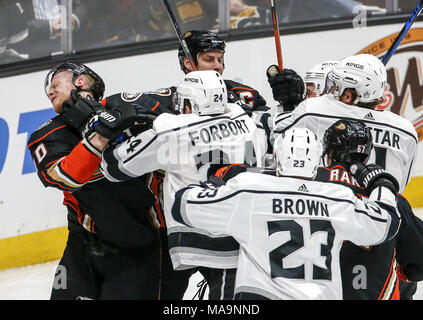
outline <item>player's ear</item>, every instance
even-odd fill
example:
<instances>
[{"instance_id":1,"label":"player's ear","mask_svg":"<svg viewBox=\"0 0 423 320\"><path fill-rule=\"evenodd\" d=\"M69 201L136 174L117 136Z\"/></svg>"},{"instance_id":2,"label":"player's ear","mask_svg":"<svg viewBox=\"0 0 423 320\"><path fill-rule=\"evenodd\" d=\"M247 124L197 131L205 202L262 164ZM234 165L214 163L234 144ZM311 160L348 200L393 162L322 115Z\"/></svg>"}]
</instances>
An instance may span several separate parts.
<instances>
[{"instance_id":1,"label":"player's ear","mask_svg":"<svg viewBox=\"0 0 423 320\"><path fill-rule=\"evenodd\" d=\"M76 78L74 84L75 86L79 88L83 88L85 83L85 80L83 76L81 75L77 77Z\"/></svg>"}]
</instances>

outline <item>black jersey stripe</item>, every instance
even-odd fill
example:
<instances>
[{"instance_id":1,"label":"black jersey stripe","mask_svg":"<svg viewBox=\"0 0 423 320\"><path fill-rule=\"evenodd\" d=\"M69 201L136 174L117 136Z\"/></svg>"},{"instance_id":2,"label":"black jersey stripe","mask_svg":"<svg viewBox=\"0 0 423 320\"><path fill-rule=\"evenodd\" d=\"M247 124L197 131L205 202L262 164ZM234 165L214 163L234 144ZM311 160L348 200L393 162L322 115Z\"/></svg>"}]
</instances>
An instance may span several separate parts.
<instances>
[{"instance_id":1,"label":"black jersey stripe","mask_svg":"<svg viewBox=\"0 0 423 320\"><path fill-rule=\"evenodd\" d=\"M132 177L126 174L119 169L119 162L115 157L113 153L113 149L109 148L106 148L102 154L103 160L103 161L107 163L107 167L103 168L107 173L109 175L115 179L119 181L125 181L131 179Z\"/></svg>"},{"instance_id":2,"label":"black jersey stripe","mask_svg":"<svg viewBox=\"0 0 423 320\"><path fill-rule=\"evenodd\" d=\"M294 126L297 122L306 117L328 118L333 119L339 119L355 121L357 120L357 118L347 117L335 116L323 114L315 113L305 113L296 119L294 122L283 129L278 130L274 130L275 133L282 133ZM360 121L370 124L375 124L380 125L394 129L402 132L410 136L414 139L417 144L418 142L416 138L416 137L409 132L403 129L389 124L373 121L366 120L364 119L360 119ZM278 123L287 118L285 118L275 121L275 125L279 124Z\"/></svg>"},{"instance_id":3,"label":"black jersey stripe","mask_svg":"<svg viewBox=\"0 0 423 320\"><path fill-rule=\"evenodd\" d=\"M187 203L192 204L207 204L221 202L236 196L240 193L250 193L261 194L294 195L298 195L305 196L304 192L286 191L271 191L257 190L245 189L241 189L219 199L211 200L196 201L192 200L188 200ZM339 202L344 202L349 203L354 205L353 201L345 199L333 198L326 196L315 194L311 194L307 193L306 196L309 197L320 198L332 201Z\"/></svg>"},{"instance_id":4,"label":"black jersey stripe","mask_svg":"<svg viewBox=\"0 0 423 320\"><path fill-rule=\"evenodd\" d=\"M129 157L124 160L123 163L125 164L130 161L139 154L141 153L147 148L157 139L160 134L156 134L153 138L150 139L150 141L136 152ZM117 159L115 159L116 164L118 163Z\"/></svg>"},{"instance_id":5,"label":"black jersey stripe","mask_svg":"<svg viewBox=\"0 0 423 320\"><path fill-rule=\"evenodd\" d=\"M380 218L369 215L366 211L358 210L356 208L355 212L366 215L367 216L373 220L380 222L387 222L387 220L385 219Z\"/></svg>"},{"instance_id":6,"label":"black jersey stripe","mask_svg":"<svg viewBox=\"0 0 423 320\"><path fill-rule=\"evenodd\" d=\"M202 234L194 232L174 232L168 234L168 239L169 249L175 248L186 247L194 249L206 250L210 251L221 252L233 252L239 250L239 244L234 238L230 236L212 237Z\"/></svg>"},{"instance_id":7,"label":"black jersey stripe","mask_svg":"<svg viewBox=\"0 0 423 320\"><path fill-rule=\"evenodd\" d=\"M271 300L271 299L261 295L255 293L243 292L239 292L235 294L234 300Z\"/></svg>"}]
</instances>

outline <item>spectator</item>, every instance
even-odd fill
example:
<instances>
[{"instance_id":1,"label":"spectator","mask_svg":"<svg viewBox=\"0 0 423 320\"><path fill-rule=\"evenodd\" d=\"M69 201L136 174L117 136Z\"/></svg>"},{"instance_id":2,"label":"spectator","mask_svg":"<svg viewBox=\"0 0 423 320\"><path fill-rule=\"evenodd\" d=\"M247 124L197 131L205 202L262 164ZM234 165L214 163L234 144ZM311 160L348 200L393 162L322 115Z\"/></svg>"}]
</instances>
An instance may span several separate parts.
<instances>
[{"instance_id":1,"label":"spectator","mask_svg":"<svg viewBox=\"0 0 423 320\"><path fill-rule=\"evenodd\" d=\"M3 62L9 62L18 61L23 59L34 58L48 55L53 52L62 50L60 41L61 33L61 12L58 0L28 0L10 1L2 0L0 3L0 13L2 28L0 39L0 54L2 53L4 57ZM72 25L75 31L79 28L79 20L77 16L73 14L72 19Z\"/></svg>"}]
</instances>

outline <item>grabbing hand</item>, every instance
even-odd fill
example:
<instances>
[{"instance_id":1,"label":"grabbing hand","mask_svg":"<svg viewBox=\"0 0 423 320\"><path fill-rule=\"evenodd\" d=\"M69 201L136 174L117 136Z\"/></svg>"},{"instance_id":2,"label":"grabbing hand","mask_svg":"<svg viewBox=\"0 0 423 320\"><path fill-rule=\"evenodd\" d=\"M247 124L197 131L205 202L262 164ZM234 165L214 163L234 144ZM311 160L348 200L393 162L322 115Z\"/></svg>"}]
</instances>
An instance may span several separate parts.
<instances>
[{"instance_id":1,"label":"grabbing hand","mask_svg":"<svg viewBox=\"0 0 423 320\"><path fill-rule=\"evenodd\" d=\"M82 133L84 138L89 138L94 131L99 134L103 137L108 139L112 141L118 139L122 135L123 131L127 129L134 124L139 117L138 117L134 108L130 106L123 104L119 108L99 110L95 115L91 117L84 129Z\"/></svg>"},{"instance_id":2,"label":"grabbing hand","mask_svg":"<svg viewBox=\"0 0 423 320\"><path fill-rule=\"evenodd\" d=\"M389 188L395 195L399 189L399 185L396 179L392 175L388 173L380 166L376 164L365 165L361 163L357 162L350 165L349 169L359 184L366 188L370 192L374 189L378 187L383 186Z\"/></svg>"},{"instance_id":3,"label":"grabbing hand","mask_svg":"<svg viewBox=\"0 0 423 320\"><path fill-rule=\"evenodd\" d=\"M72 90L71 95L71 100L67 100L63 102L62 109L62 115L63 119L67 124L75 129L80 132L85 128L90 120L95 114L104 109L104 107L98 102L94 100L82 98L77 92L76 90Z\"/></svg>"}]
</instances>

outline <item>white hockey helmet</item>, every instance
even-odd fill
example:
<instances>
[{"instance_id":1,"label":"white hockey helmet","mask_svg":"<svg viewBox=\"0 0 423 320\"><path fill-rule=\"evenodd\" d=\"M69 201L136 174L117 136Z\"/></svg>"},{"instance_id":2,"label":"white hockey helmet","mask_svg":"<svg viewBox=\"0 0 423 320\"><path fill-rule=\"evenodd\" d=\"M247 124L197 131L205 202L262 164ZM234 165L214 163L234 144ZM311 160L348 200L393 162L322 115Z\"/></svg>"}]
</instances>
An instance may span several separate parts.
<instances>
[{"instance_id":1,"label":"white hockey helmet","mask_svg":"<svg viewBox=\"0 0 423 320\"><path fill-rule=\"evenodd\" d=\"M200 115L211 115L224 113L227 103L227 90L225 82L219 73L211 70L205 71L196 71L188 73L179 84L177 88L176 102L175 109L182 113L188 99L193 113Z\"/></svg>"},{"instance_id":2,"label":"white hockey helmet","mask_svg":"<svg viewBox=\"0 0 423 320\"><path fill-rule=\"evenodd\" d=\"M276 171L279 176L295 176L307 178L314 178L321 160L322 150L322 146L315 133L308 129L304 128L291 128L275 139L274 148L274 158Z\"/></svg>"},{"instance_id":3,"label":"white hockey helmet","mask_svg":"<svg viewBox=\"0 0 423 320\"><path fill-rule=\"evenodd\" d=\"M316 94L316 96L320 96L325 93L326 80L328 74L332 69L332 67L337 65L339 61L328 60L315 65L309 69L306 73L304 80L305 84L314 84L314 91Z\"/></svg>"},{"instance_id":4,"label":"white hockey helmet","mask_svg":"<svg viewBox=\"0 0 423 320\"><path fill-rule=\"evenodd\" d=\"M328 75L329 86L333 87L333 93L336 98L338 98L343 94L345 89L355 89L357 93L356 99L352 104L365 103L374 103L383 99L384 87L387 82L387 74L386 69L382 62L375 56L368 54L357 54L359 55L350 56L340 61L337 66L334 66L332 71Z\"/></svg>"}]
</instances>

